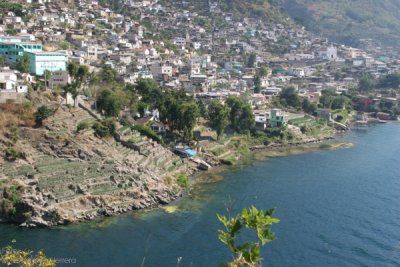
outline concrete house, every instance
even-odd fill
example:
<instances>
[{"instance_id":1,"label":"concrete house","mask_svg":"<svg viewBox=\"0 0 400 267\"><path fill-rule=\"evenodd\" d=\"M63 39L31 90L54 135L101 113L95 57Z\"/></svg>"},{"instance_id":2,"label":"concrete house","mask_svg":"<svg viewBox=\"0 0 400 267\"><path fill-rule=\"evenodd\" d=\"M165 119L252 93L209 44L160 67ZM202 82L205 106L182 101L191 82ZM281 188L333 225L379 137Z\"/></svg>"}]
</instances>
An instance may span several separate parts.
<instances>
[{"instance_id":1,"label":"concrete house","mask_svg":"<svg viewBox=\"0 0 400 267\"><path fill-rule=\"evenodd\" d=\"M16 90L17 84L17 74L12 70L0 70L0 92L5 91L11 92Z\"/></svg>"},{"instance_id":2,"label":"concrete house","mask_svg":"<svg viewBox=\"0 0 400 267\"><path fill-rule=\"evenodd\" d=\"M287 117L281 109L273 108L272 110L271 108L270 122L270 126L273 128L282 127L286 125L287 125Z\"/></svg>"},{"instance_id":3,"label":"concrete house","mask_svg":"<svg viewBox=\"0 0 400 267\"><path fill-rule=\"evenodd\" d=\"M316 54L318 58L325 60L334 61L336 60L338 56L337 57L338 51L337 53L337 48L333 46L328 46L330 47L322 47L318 49L317 48Z\"/></svg>"}]
</instances>

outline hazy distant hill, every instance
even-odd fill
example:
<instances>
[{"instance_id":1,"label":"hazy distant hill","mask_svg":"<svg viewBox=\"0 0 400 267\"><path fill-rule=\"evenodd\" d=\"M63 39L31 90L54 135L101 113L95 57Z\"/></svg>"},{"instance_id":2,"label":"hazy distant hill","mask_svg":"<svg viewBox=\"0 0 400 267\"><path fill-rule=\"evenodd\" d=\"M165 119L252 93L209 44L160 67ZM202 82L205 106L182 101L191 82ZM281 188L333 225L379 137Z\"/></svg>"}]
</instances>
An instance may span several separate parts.
<instances>
[{"instance_id":1,"label":"hazy distant hill","mask_svg":"<svg viewBox=\"0 0 400 267\"><path fill-rule=\"evenodd\" d=\"M269 0L200 0L161 0L158 2L179 5L183 5L187 8L188 7L193 7L193 10L204 15L210 15L209 8L209 3L218 3L218 7L223 11L229 13L233 15L235 19L240 19L244 17L254 17L270 21L276 23L287 24L291 23L293 24L288 15L284 12L282 12L281 7L273 1Z\"/></svg>"},{"instance_id":2,"label":"hazy distant hill","mask_svg":"<svg viewBox=\"0 0 400 267\"><path fill-rule=\"evenodd\" d=\"M310 30L314 32L319 33L333 40L353 45L357 45L360 38L370 38L378 40L385 44L389 45L398 44L400 41L400 0L269 0L270 3L281 4L288 14L298 22L304 25Z\"/></svg>"},{"instance_id":3,"label":"hazy distant hill","mask_svg":"<svg viewBox=\"0 0 400 267\"><path fill-rule=\"evenodd\" d=\"M315 33L329 38L330 40L354 46L359 46L359 39L366 39L370 38L378 40L387 45L400 44L400 0L215 0L211 1L207 0L159 0L161 4L185 5L185 7L191 6L193 10L204 15L210 15L209 10L209 2L216 2L223 11L231 13L237 19L244 17L256 17L276 23L289 24L294 25L293 21L288 18L287 14L295 20L298 24L306 26L307 29ZM108 2L115 6L122 2L119 0L100 0L100 2Z\"/></svg>"}]
</instances>

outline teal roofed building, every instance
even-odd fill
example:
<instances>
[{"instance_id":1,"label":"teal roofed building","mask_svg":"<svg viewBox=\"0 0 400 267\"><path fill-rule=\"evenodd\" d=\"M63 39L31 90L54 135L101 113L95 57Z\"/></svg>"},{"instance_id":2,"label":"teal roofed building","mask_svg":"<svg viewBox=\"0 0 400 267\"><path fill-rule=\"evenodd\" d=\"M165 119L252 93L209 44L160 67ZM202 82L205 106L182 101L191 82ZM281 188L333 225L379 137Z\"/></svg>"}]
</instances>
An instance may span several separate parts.
<instances>
[{"instance_id":1,"label":"teal roofed building","mask_svg":"<svg viewBox=\"0 0 400 267\"><path fill-rule=\"evenodd\" d=\"M0 57L3 57L9 65L14 66L18 63L21 57L25 54L28 56L30 65L30 73L37 75L43 75L46 70L51 72L56 71L65 71L67 67L67 61L68 59L65 53L59 52L43 52L43 48L42 44L35 42L28 41L28 37L20 36L0 36Z\"/></svg>"},{"instance_id":2,"label":"teal roofed building","mask_svg":"<svg viewBox=\"0 0 400 267\"><path fill-rule=\"evenodd\" d=\"M67 67L67 57L65 53L61 52L26 52L29 59L30 67L30 72L36 75L43 75L46 70L51 72L60 71L66 71Z\"/></svg>"},{"instance_id":3,"label":"teal roofed building","mask_svg":"<svg viewBox=\"0 0 400 267\"><path fill-rule=\"evenodd\" d=\"M43 48L42 49L42 45L34 42L18 42L0 41L0 56L4 57L7 63L14 65L19 61L19 58L23 56L24 52L41 52Z\"/></svg>"}]
</instances>

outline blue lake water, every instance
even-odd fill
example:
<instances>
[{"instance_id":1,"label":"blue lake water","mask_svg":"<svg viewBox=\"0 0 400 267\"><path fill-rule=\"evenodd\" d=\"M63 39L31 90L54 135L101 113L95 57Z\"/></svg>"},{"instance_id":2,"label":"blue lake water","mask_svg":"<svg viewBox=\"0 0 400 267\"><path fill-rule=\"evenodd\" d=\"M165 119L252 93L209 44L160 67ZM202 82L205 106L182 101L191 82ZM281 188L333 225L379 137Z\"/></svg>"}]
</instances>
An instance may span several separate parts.
<instances>
[{"instance_id":1,"label":"blue lake water","mask_svg":"<svg viewBox=\"0 0 400 267\"><path fill-rule=\"evenodd\" d=\"M233 169L223 173L224 179L215 183L197 186L193 191L193 195L177 203L178 211L169 214L162 210L127 214L83 224L51 229L23 229L8 225L0 225L0 246L6 245L13 239L17 240L16 247L35 249L43 248L49 256L57 258L69 258L76 262L75 266L140 266L144 261L144 266L176 266L178 257L182 257L180 266L218 266L219 262L231 260L228 250L217 240L217 231L221 226L216 217L216 213L227 214L227 208L233 214L250 205L265 209L277 207L275 215L282 221L272 227L278 238L263 249L264 266L400 266L400 124L395 123L370 127L367 132L349 132L342 139L354 143L354 148L331 151L320 151L256 162L249 166Z\"/></svg>"}]
</instances>

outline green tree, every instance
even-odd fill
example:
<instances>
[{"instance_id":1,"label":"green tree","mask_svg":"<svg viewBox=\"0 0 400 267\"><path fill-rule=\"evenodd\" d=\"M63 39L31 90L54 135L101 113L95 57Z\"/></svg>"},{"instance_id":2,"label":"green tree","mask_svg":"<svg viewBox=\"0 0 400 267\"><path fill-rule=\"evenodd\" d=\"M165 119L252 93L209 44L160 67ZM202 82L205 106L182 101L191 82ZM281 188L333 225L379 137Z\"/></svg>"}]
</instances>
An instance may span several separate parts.
<instances>
[{"instance_id":1,"label":"green tree","mask_svg":"<svg viewBox=\"0 0 400 267\"><path fill-rule=\"evenodd\" d=\"M281 93L280 96L281 104L284 106L290 106L296 108L300 108L302 103L300 98L297 93L295 88L291 86L290 87L284 88Z\"/></svg>"},{"instance_id":2,"label":"green tree","mask_svg":"<svg viewBox=\"0 0 400 267\"><path fill-rule=\"evenodd\" d=\"M379 78L378 86L381 88L389 88L398 89L400 85L400 73L392 73L386 75L380 79Z\"/></svg>"},{"instance_id":3,"label":"green tree","mask_svg":"<svg viewBox=\"0 0 400 267\"><path fill-rule=\"evenodd\" d=\"M136 89L137 91L142 97L144 102L150 102L158 100L160 95L161 95L161 91L157 82L152 79L140 79L137 83Z\"/></svg>"},{"instance_id":4,"label":"green tree","mask_svg":"<svg viewBox=\"0 0 400 267\"><path fill-rule=\"evenodd\" d=\"M78 90L79 86L79 83L76 81L75 80L72 84L68 84L63 87L63 89L66 101L66 104L68 104L68 94L72 94L71 95L74 101L74 106L76 105L76 101L77 97L79 94Z\"/></svg>"},{"instance_id":5,"label":"green tree","mask_svg":"<svg viewBox=\"0 0 400 267\"><path fill-rule=\"evenodd\" d=\"M97 99L97 108L102 111L104 111L105 115L108 117L117 117L122 107L122 100L120 96L115 92L111 90L107 89L101 92Z\"/></svg>"},{"instance_id":6,"label":"green tree","mask_svg":"<svg viewBox=\"0 0 400 267\"><path fill-rule=\"evenodd\" d=\"M358 88L359 91L369 91L375 88L376 87L376 83L374 79L372 79L372 77L365 75L359 79Z\"/></svg>"},{"instance_id":7,"label":"green tree","mask_svg":"<svg viewBox=\"0 0 400 267\"><path fill-rule=\"evenodd\" d=\"M80 83L83 83L89 75L89 70L88 66L82 65L78 67L75 77Z\"/></svg>"},{"instance_id":8,"label":"green tree","mask_svg":"<svg viewBox=\"0 0 400 267\"><path fill-rule=\"evenodd\" d=\"M106 83L110 83L117 82L118 78L118 74L116 70L109 67L104 67L100 72L99 74L100 80Z\"/></svg>"},{"instance_id":9,"label":"green tree","mask_svg":"<svg viewBox=\"0 0 400 267\"><path fill-rule=\"evenodd\" d=\"M230 110L229 115L230 126L238 132L243 132L247 130L249 130L253 127L255 122L254 117L254 115L251 106L238 97L228 97L226 103Z\"/></svg>"},{"instance_id":10,"label":"green tree","mask_svg":"<svg viewBox=\"0 0 400 267\"><path fill-rule=\"evenodd\" d=\"M23 73L29 73L30 69L30 62L29 58L27 54L24 54L19 60L16 66L18 71L22 72Z\"/></svg>"},{"instance_id":11,"label":"green tree","mask_svg":"<svg viewBox=\"0 0 400 267\"><path fill-rule=\"evenodd\" d=\"M209 114L208 110L206 106L203 102L204 101L199 100L196 102L199 108L200 116L206 119L209 118Z\"/></svg>"},{"instance_id":12,"label":"green tree","mask_svg":"<svg viewBox=\"0 0 400 267\"><path fill-rule=\"evenodd\" d=\"M246 103L242 106L239 122L239 129L242 129L238 132L243 132L251 130L254 126L255 122L255 117L252 109L250 105Z\"/></svg>"},{"instance_id":13,"label":"green tree","mask_svg":"<svg viewBox=\"0 0 400 267\"><path fill-rule=\"evenodd\" d=\"M256 55L255 53L251 53L248 58L247 63L248 64L246 64L248 68L253 68L255 67L256 59Z\"/></svg>"},{"instance_id":14,"label":"green tree","mask_svg":"<svg viewBox=\"0 0 400 267\"><path fill-rule=\"evenodd\" d=\"M254 78L254 93L260 93L261 91L261 80L259 75L256 75Z\"/></svg>"},{"instance_id":15,"label":"green tree","mask_svg":"<svg viewBox=\"0 0 400 267\"><path fill-rule=\"evenodd\" d=\"M268 68L264 66L262 66L258 71L258 75L261 77L266 77L268 74Z\"/></svg>"},{"instance_id":16,"label":"green tree","mask_svg":"<svg viewBox=\"0 0 400 267\"><path fill-rule=\"evenodd\" d=\"M230 110L229 115L230 126L234 129L236 130L240 129L239 126L239 121L241 113L241 112L243 105L243 101L238 97L232 96L227 98L226 103Z\"/></svg>"},{"instance_id":17,"label":"green tree","mask_svg":"<svg viewBox=\"0 0 400 267\"><path fill-rule=\"evenodd\" d=\"M67 66L67 70L70 76L72 77L76 77L77 71L78 73L79 64L73 61L71 62L69 62Z\"/></svg>"},{"instance_id":18,"label":"green tree","mask_svg":"<svg viewBox=\"0 0 400 267\"><path fill-rule=\"evenodd\" d=\"M189 140L192 136L192 132L196 123L198 117L200 116L198 107L196 103L194 102L190 102L188 103L184 103L180 105L178 111L179 109L178 124L178 129L182 131L183 133L184 140Z\"/></svg>"},{"instance_id":19,"label":"green tree","mask_svg":"<svg viewBox=\"0 0 400 267\"><path fill-rule=\"evenodd\" d=\"M314 114L315 113L317 109L317 105L315 103L311 103L307 98L304 98L302 103L302 107L303 111L310 114Z\"/></svg>"},{"instance_id":20,"label":"green tree","mask_svg":"<svg viewBox=\"0 0 400 267\"><path fill-rule=\"evenodd\" d=\"M240 214L232 218L228 218L224 216L217 214L218 219L224 226L226 230L219 230L219 240L226 245L234 255L234 260L224 265L228 267L234 267L245 266L252 267L261 266L261 262L262 260L260 251L261 247L272 241L276 238L274 233L270 230L269 226L274 224L279 223L279 219L272 217L275 209L272 209L265 212L254 207L243 209ZM255 241L248 241L240 245L236 244L238 236L245 230L255 232L257 237Z\"/></svg>"},{"instance_id":21,"label":"green tree","mask_svg":"<svg viewBox=\"0 0 400 267\"><path fill-rule=\"evenodd\" d=\"M337 96L333 99L331 107L333 109L342 109L348 107L350 104L350 99L347 97L343 95L338 95L340 96Z\"/></svg>"},{"instance_id":22,"label":"green tree","mask_svg":"<svg viewBox=\"0 0 400 267\"><path fill-rule=\"evenodd\" d=\"M226 106L222 104L217 100L213 100L210 104L208 108L208 112L210 120L210 125L212 129L216 131L217 135L217 140L219 140L221 135L222 134L229 123L229 108Z\"/></svg>"},{"instance_id":23,"label":"green tree","mask_svg":"<svg viewBox=\"0 0 400 267\"><path fill-rule=\"evenodd\" d=\"M48 118L53 114L53 111L49 108L47 106L43 105L44 106L40 106L34 115L36 124L39 126L41 126L43 125L43 121Z\"/></svg>"},{"instance_id":24,"label":"green tree","mask_svg":"<svg viewBox=\"0 0 400 267\"><path fill-rule=\"evenodd\" d=\"M333 101L337 94L336 93L334 90L322 90L321 92L321 96L319 100L320 104L323 108L331 108L332 106Z\"/></svg>"}]
</instances>

